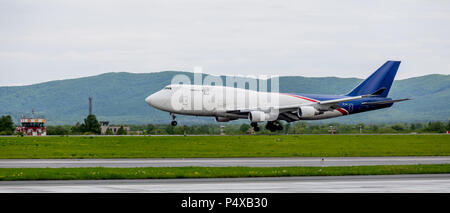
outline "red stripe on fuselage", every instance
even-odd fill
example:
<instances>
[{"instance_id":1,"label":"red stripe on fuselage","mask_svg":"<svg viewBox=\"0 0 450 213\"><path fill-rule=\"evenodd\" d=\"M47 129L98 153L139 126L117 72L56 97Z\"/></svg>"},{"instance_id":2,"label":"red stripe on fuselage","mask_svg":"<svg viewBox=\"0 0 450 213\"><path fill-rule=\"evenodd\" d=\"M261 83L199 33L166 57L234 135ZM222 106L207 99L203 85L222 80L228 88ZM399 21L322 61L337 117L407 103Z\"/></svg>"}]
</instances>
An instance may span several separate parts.
<instances>
[{"instance_id":1,"label":"red stripe on fuselage","mask_svg":"<svg viewBox=\"0 0 450 213\"><path fill-rule=\"evenodd\" d=\"M299 98L313 102L317 102L319 101L311 99L304 97L300 96L291 94L281 93L287 95L289 95L290 96ZM340 112L344 115L348 115L349 114L348 111L343 108L339 108L336 110Z\"/></svg>"},{"instance_id":2,"label":"red stripe on fuselage","mask_svg":"<svg viewBox=\"0 0 450 213\"><path fill-rule=\"evenodd\" d=\"M289 95L290 96L299 98L313 102L317 102L319 101L311 99L304 97L300 96L291 94L282 93L282 94Z\"/></svg>"},{"instance_id":3,"label":"red stripe on fuselage","mask_svg":"<svg viewBox=\"0 0 450 213\"><path fill-rule=\"evenodd\" d=\"M349 114L347 110L346 112L346 110L342 108L338 108L337 111L341 112L344 116L345 115Z\"/></svg>"}]
</instances>

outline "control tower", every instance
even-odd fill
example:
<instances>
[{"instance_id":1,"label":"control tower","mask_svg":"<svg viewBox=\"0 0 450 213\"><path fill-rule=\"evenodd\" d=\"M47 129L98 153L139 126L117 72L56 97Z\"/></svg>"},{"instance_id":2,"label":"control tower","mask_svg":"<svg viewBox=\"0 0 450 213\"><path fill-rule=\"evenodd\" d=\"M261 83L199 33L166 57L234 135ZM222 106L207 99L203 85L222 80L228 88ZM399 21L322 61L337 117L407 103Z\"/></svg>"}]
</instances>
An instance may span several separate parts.
<instances>
[{"instance_id":1,"label":"control tower","mask_svg":"<svg viewBox=\"0 0 450 213\"><path fill-rule=\"evenodd\" d=\"M22 132L26 135L33 136L45 136L46 134L46 128L45 126L46 120L44 116L38 116L34 115L34 111L33 109L31 117L23 116L22 116L20 120L21 126L16 127L16 132Z\"/></svg>"}]
</instances>

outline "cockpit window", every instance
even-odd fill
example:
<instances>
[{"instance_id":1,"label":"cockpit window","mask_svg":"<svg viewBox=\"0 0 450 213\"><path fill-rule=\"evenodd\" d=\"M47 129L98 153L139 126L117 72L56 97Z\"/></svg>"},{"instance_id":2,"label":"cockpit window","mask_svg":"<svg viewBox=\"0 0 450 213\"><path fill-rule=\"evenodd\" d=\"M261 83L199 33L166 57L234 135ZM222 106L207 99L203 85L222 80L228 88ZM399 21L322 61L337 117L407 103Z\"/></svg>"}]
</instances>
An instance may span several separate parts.
<instances>
[{"instance_id":1,"label":"cockpit window","mask_svg":"<svg viewBox=\"0 0 450 213\"><path fill-rule=\"evenodd\" d=\"M165 87L164 89L167 90L171 90L173 88L169 87Z\"/></svg>"}]
</instances>

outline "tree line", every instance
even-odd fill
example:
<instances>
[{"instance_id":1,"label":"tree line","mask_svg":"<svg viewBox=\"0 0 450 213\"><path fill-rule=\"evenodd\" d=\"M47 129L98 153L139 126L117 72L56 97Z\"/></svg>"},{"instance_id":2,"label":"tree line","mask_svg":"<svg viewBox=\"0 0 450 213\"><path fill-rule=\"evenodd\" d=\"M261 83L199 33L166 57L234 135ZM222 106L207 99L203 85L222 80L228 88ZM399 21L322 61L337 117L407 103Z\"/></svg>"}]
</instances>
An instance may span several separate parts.
<instances>
[{"instance_id":1,"label":"tree line","mask_svg":"<svg viewBox=\"0 0 450 213\"><path fill-rule=\"evenodd\" d=\"M328 134L332 133L339 134L356 134L360 133L367 134L390 133L444 133L450 130L450 120L446 123L439 121L423 123L407 123L385 124L356 124L326 123L315 124L314 122L308 122L301 121L293 123L282 122L283 130L276 132L284 134ZM261 131L257 132L252 131L252 127L248 123L240 124L235 124L225 123L221 124L216 123L204 124L180 126L172 126L169 124L140 124L126 125L130 127L130 132L125 131L122 124L115 134L154 135L181 135L185 134L194 135L219 135L223 132L226 135L259 134L270 134L272 133L264 128L264 124L260 124ZM84 119L83 123L77 123L74 125L59 125L47 126L47 135L72 135L101 134L100 124L94 115L89 115ZM5 115L0 118L0 135L9 135L14 134L15 126L10 115ZM107 129L106 134L113 135L111 129Z\"/></svg>"},{"instance_id":2,"label":"tree line","mask_svg":"<svg viewBox=\"0 0 450 213\"><path fill-rule=\"evenodd\" d=\"M14 133L15 127L14 123L10 115L5 115L1 117L0 118L0 135L12 135Z\"/></svg>"},{"instance_id":3,"label":"tree line","mask_svg":"<svg viewBox=\"0 0 450 213\"><path fill-rule=\"evenodd\" d=\"M450 122L444 123L439 121L424 123L408 123L386 124L344 124L336 123L316 124L308 122L299 121L294 123L283 123L283 130L276 132L283 134L330 134L331 131L337 134L356 134L360 133L367 134L398 133L444 133L450 129ZM220 135L222 132L226 135L261 134L274 134L263 128L258 132L254 132L249 124L213 124L203 124L180 126L172 126L169 124L154 124L128 125L131 131L127 134L136 135L182 135L186 134L191 135ZM76 135L81 133L74 130L73 126L66 125L64 126L51 126L47 127L47 134L52 135ZM260 124L261 128L265 126Z\"/></svg>"}]
</instances>

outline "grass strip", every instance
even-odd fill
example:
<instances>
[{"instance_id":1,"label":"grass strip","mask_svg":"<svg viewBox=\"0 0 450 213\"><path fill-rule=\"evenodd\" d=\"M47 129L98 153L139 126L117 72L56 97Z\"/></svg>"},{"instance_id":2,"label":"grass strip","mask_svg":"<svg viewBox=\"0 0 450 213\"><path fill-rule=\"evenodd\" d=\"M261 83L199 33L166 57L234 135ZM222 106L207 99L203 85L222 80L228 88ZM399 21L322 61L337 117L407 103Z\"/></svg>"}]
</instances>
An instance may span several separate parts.
<instances>
[{"instance_id":1,"label":"grass strip","mask_svg":"<svg viewBox=\"0 0 450 213\"><path fill-rule=\"evenodd\" d=\"M106 168L102 167L82 168L0 168L0 180L4 181L29 180L89 180L112 179L159 179L182 178L227 178L250 177L276 177L299 176L331 176L354 175L384 175L407 174L429 174L450 173L450 164L437 164L435 165L399 165L377 166L362 166L340 167L157 167L135 168Z\"/></svg>"},{"instance_id":2,"label":"grass strip","mask_svg":"<svg viewBox=\"0 0 450 213\"><path fill-rule=\"evenodd\" d=\"M111 137L64 137L0 137L0 158L5 159L11 158L15 159L38 158L43 159L54 158L70 158L74 159L89 158L195 158L242 157L337 157L392 156L450 156L450 144L449 135L260 135L258 136L189 136L185 137L143 136Z\"/></svg>"}]
</instances>

